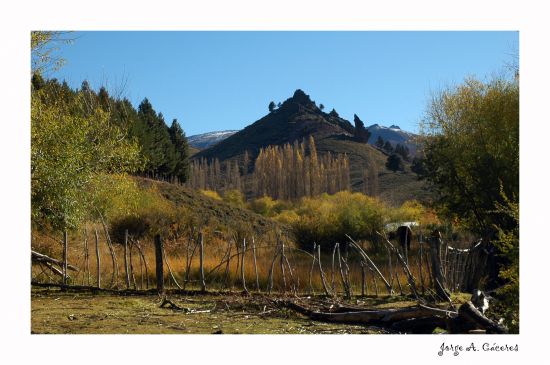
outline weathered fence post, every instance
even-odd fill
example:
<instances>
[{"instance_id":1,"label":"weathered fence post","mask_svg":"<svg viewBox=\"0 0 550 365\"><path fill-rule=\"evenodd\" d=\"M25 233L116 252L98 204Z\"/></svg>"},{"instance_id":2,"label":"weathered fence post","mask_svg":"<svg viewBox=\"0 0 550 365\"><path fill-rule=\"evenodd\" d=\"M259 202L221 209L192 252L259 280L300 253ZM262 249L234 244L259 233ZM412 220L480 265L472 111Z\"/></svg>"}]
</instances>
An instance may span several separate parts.
<instances>
[{"instance_id":1,"label":"weathered fence post","mask_svg":"<svg viewBox=\"0 0 550 365\"><path fill-rule=\"evenodd\" d=\"M136 278L135 278L133 262L133 257L134 241L132 240L130 245L129 256L129 261L130 273L131 281L134 290L137 290Z\"/></svg>"},{"instance_id":2,"label":"weathered fence post","mask_svg":"<svg viewBox=\"0 0 550 365\"><path fill-rule=\"evenodd\" d=\"M130 278L129 274L128 257L128 231L126 228L124 235L124 261L125 271L126 289L130 289Z\"/></svg>"},{"instance_id":3,"label":"weathered fence post","mask_svg":"<svg viewBox=\"0 0 550 365\"><path fill-rule=\"evenodd\" d=\"M101 286L101 276L100 267L101 261L99 251L99 239L98 235L97 228L94 227L95 239L95 247L96 257L97 277L97 287L100 288Z\"/></svg>"},{"instance_id":4,"label":"weathered fence post","mask_svg":"<svg viewBox=\"0 0 550 365\"><path fill-rule=\"evenodd\" d=\"M255 243L254 236L252 236L252 248L253 254L254 266L256 278L256 291L260 291L259 280L259 278L257 266L256 253Z\"/></svg>"},{"instance_id":5,"label":"weathered fence post","mask_svg":"<svg viewBox=\"0 0 550 365\"><path fill-rule=\"evenodd\" d=\"M365 269L365 265L362 260L360 263L361 269L361 296L364 297L365 295L365 286L366 276Z\"/></svg>"},{"instance_id":6,"label":"weathered fence post","mask_svg":"<svg viewBox=\"0 0 550 365\"><path fill-rule=\"evenodd\" d=\"M89 254L88 239L86 225L84 228L84 236L85 256L85 270L87 274L87 285L90 286L90 282L91 280L90 276L89 261Z\"/></svg>"},{"instance_id":7,"label":"weathered fence post","mask_svg":"<svg viewBox=\"0 0 550 365\"><path fill-rule=\"evenodd\" d=\"M62 271L63 277L62 275L63 285L67 285L67 281L68 261L68 239L67 232L65 229L63 239L63 264Z\"/></svg>"},{"instance_id":8,"label":"weathered fence post","mask_svg":"<svg viewBox=\"0 0 550 365\"><path fill-rule=\"evenodd\" d=\"M241 278L243 289L243 290L247 295L248 293L248 291L246 286L245 271L244 266L245 268L245 262L246 242L246 238L243 238L242 248L241 265Z\"/></svg>"},{"instance_id":9,"label":"weathered fence post","mask_svg":"<svg viewBox=\"0 0 550 365\"><path fill-rule=\"evenodd\" d=\"M312 276L316 259L316 243L313 243L313 248L312 257L313 255L312 265L309 274L309 281L310 293L314 295L315 293L312 283Z\"/></svg>"},{"instance_id":10,"label":"weathered fence post","mask_svg":"<svg viewBox=\"0 0 550 365\"><path fill-rule=\"evenodd\" d=\"M285 256L284 249L284 241L279 237L281 245L281 249L280 266L281 271L282 275L283 285L283 293L286 293L286 279L284 265L284 254Z\"/></svg>"},{"instance_id":11,"label":"weathered fence post","mask_svg":"<svg viewBox=\"0 0 550 365\"><path fill-rule=\"evenodd\" d=\"M321 258L321 246L317 244L318 262L319 268L322 285L325 292L326 296L332 296L333 294L334 293L330 293L327 287L327 286L324 273L322 269Z\"/></svg>"},{"instance_id":12,"label":"weathered fence post","mask_svg":"<svg viewBox=\"0 0 550 365\"><path fill-rule=\"evenodd\" d=\"M418 261L419 269L419 273L421 284L422 293L424 296L425 292L425 288L423 272L423 267L422 263L423 257L423 243L420 235L419 242L419 257Z\"/></svg>"},{"instance_id":13,"label":"weathered fence post","mask_svg":"<svg viewBox=\"0 0 550 365\"><path fill-rule=\"evenodd\" d=\"M445 289L444 284L445 282L442 270L441 261L441 234L436 229L432 234L428 241L430 245L432 275L435 289L438 296L445 299L449 298L449 295Z\"/></svg>"},{"instance_id":14,"label":"weathered fence post","mask_svg":"<svg viewBox=\"0 0 550 365\"><path fill-rule=\"evenodd\" d=\"M205 292L206 291L206 287L204 271L204 246L203 233L202 231L199 233L200 237L200 277L201 291Z\"/></svg>"},{"instance_id":15,"label":"weathered fence post","mask_svg":"<svg viewBox=\"0 0 550 365\"><path fill-rule=\"evenodd\" d=\"M154 239L155 247L156 268L157 290L160 294L164 292L163 259L163 242L160 234L157 234Z\"/></svg>"}]
</instances>

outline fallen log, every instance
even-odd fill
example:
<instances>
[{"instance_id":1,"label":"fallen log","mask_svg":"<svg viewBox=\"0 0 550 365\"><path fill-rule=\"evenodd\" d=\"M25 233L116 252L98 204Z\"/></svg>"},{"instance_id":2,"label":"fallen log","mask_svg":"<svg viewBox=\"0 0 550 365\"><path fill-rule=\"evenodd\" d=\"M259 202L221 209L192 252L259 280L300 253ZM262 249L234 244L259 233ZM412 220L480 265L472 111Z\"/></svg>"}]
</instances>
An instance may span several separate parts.
<instances>
[{"instance_id":1,"label":"fallen log","mask_svg":"<svg viewBox=\"0 0 550 365\"><path fill-rule=\"evenodd\" d=\"M458 313L459 313L458 319L462 319L466 322L468 322L476 327L475 329L484 329L489 334L501 334L508 333L508 330L504 327L496 323L482 314L473 304L473 303L469 301L460 306Z\"/></svg>"},{"instance_id":2,"label":"fallen log","mask_svg":"<svg viewBox=\"0 0 550 365\"><path fill-rule=\"evenodd\" d=\"M324 312L314 311L292 301L282 301L283 305L300 313L314 320L337 323L353 323L378 325L383 324L388 324L409 319L424 317L433 317L437 316L432 310L419 306L396 309L369 310L331 313L332 312Z\"/></svg>"},{"instance_id":3,"label":"fallen log","mask_svg":"<svg viewBox=\"0 0 550 365\"><path fill-rule=\"evenodd\" d=\"M336 303L327 308L327 303L312 303L315 309L311 309L303 304L290 300L276 302L306 316L311 319L324 322L358 324L372 326L381 326L398 332L415 333L432 333L436 327L446 329L448 333L458 333L465 334L474 331L484 331L489 334L507 333L507 329L503 327L486 317L470 302L464 303L460 308L458 312L439 308L435 308L420 304L416 306L392 309L368 310L353 306L341 305ZM319 304L325 308L319 310Z\"/></svg>"},{"instance_id":4,"label":"fallen log","mask_svg":"<svg viewBox=\"0 0 550 365\"><path fill-rule=\"evenodd\" d=\"M31 250L31 261L36 263L39 262L54 264L62 267L64 263L60 260L55 259L43 254L39 253L35 251ZM72 265L67 265L67 269L77 272L81 270L77 267Z\"/></svg>"}]
</instances>

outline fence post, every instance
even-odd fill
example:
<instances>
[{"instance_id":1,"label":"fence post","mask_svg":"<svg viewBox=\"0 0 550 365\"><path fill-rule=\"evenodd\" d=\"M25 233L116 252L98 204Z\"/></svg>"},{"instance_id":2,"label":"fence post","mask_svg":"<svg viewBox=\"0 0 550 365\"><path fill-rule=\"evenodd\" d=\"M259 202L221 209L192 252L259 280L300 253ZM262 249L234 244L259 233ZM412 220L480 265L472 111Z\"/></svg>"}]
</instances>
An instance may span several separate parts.
<instances>
[{"instance_id":1,"label":"fence post","mask_svg":"<svg viewBox=\"0 0 550 365\"><path fill-rule=\"evenodd\" d=\"M441 234L436 229L428 240L429 244L430 244L431 262L432 275L435 289L438 296L445 299L450 297L445 288L445 282L443 274L443 269L441 263Z\"/></svg>"},{"instance_id":2,"label":"fence post","mask_svg":"<svg viewBox=\"0 0 550 365\"><path fill-rule=\"evenodd\" d=\"M63 241L63 265L62 269L63 279L63 285L65 286L67 285L67 281L68 261L68 237L66 229L64 232Z\"/></svg>"},{"instance_id":3,"label":"fence post","mask_svg":"<svg viewBox=\"0 0 550 365\"><path fill-rule=\"evenodd\" d=\"M94 227L95 239L95 248L96 256L97 276L97 287L100 288L101 286L101 278L100 265L101 261L99 251L99 239L98 235L97 228Z\"/></svg>"},{"instance_id":4,"label":"fence post","mask_svg":"<svg viewBox=\"0 0 550 365\"><path fill-rule=\"evenodd\" d=\"M205 292L206 291L206 287L204 271L204 246L203 237L203 233L202 231L198 234L200 234L200 275L201 291Z\"/></svg>"},{"instance_id":5,"label":"fence post","mask_svg":"<svg viewBox=\"0 0 550 365\"><path fill-rule=\"evenodd\" d=\"M252 236L252 247L254 263L254 266L256 278L256 291L260 292L259 279L259 278L257 266L256 253L255 243L254 236Z\"/></svg>"},{"instance_id":6,"label":"fence post","mask_svg":"<svg viewBox=\"0 0 550 365\"><path fill-rule=\"evenodd\" d=\"M130 287L130 280L128 262L128 231L126 228L124 236L124 260L125 272L126 288L129 289Z\"/></svg>"},{"instance_id":7,"label":"fence post","mask_svg":"<svg viewBox=\"0 0 550 365\"><path fill-rule=\"evenodd\" d=\"M246 238L243 238L242 248L241 265L241 282L242 280L243 291L247 294L249 293L246 286L245 271L244 267L245 263L246 242Z\"/></svg>"},{"instance_id":8,"label":"fence post","mask_svg":"<svg viewBox=\"0 0 550 365\"><path fill-rule=\"evenodd\" d=\"M361 296L364 297L365 295L365 284L366 278L365 269L365 265L362 260L360 263L361 269Z\"/></svg>"},{"instance_id":9,"label":"fence post","mask_svg":"<svg viewBox=\"0 0 550 365\"><path fill-rule=\"evenodd\" d=\"M163 242L159 233L155 237L155 249L156 267L157 289L159 293L164 293L163 258L163 254L162 256L163 248Z\"/></svg>"}]
</instances>

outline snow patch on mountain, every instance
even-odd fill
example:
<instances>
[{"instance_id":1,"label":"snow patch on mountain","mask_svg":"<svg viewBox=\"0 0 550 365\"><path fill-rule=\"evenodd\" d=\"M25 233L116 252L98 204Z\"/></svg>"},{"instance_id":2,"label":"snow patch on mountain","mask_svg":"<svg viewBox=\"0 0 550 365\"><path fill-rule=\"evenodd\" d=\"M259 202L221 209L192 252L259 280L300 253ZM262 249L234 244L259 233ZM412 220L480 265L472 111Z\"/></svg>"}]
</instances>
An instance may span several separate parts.
<instances>
[{"instance_id":1,"label":"snow patch on mountain","mask_svg":"<svg viewBox=\"0 0 550 365\"><path fill-rule=\"evenodd\" d=\"M223 131L216 131L195 135L189 136L188 139L189 144L194 147L200 149L204 149L216 144L238 132L238 130L227 130Z\"/></svg>"}]
</instances>

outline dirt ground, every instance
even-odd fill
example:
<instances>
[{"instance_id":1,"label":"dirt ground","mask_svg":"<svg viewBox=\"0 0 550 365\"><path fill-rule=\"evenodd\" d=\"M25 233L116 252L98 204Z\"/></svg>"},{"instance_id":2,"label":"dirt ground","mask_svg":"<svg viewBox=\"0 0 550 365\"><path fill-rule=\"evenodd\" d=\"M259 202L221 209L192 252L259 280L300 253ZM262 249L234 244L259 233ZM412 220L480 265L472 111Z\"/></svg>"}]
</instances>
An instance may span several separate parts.
<instances>
[{"instance_id":1,"label":"dirt ground","mask_svg":"<svg viewBox=\"0 0 550 365\"><path fill-rule=\"evenodd\" d=\"M238 294L187 296L170 296L169 299L181 309L161 308L162 298L153 295L131 296L63 292L56 289L41 289L33 288L31 295L31 334L51 334L55 333L82 334L223 334L376 334L388 332L382 328L343 324L332 324L313 321L293 311L278 306L271 300L259 295L247 297ZM373 299L368 303L360 303L380 308L390 306L410 305L410 302L396 302L390 298L380 299Z\"/></svg>"}]
</instances>

